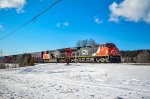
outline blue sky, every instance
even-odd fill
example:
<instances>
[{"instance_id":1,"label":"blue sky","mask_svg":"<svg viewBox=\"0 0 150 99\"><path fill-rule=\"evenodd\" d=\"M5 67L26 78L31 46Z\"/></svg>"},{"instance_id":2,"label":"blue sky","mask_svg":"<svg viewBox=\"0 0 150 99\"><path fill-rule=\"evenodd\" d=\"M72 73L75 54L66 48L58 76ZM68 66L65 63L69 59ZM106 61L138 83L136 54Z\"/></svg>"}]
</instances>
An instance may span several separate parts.
<instances>
[{"instance_id":1,"label":"blue sky","mask_svg":"<svg viewBox=\"0 0 150 99\"><path fill-rule=\"evenodd\" d=\"M31 23L27 25L23 28L15 33L0 41L0 50L2 50L4 55L9 55L22 53L29 52L34 52L46 50L56 49L70 47L74 47L78 40L88 39L93 38L98 44L109 42L115 43L120 50L127 50L146 49L150 49L150 8L150 4L149 0L63 0L54 7L39 17L38 17L36 21ZM24 23L43 10L55 1L53 0L12 0L12 3L8 0L0 1L0 39L9 32ZM135 1L134 5L131 4Z\"/></svg>"}]
</instances>

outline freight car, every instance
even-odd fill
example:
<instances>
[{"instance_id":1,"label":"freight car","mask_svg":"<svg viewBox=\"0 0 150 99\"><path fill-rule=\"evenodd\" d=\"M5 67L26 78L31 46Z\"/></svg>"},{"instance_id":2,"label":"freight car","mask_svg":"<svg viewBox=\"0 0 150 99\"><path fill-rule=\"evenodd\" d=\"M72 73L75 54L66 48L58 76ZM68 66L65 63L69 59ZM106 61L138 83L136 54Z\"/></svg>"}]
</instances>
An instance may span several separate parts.
<instances>
[{"instance_id":1,"label":"freight car","mask_svg":"<svg viewBox=\"0 0 150 99\"><path fill-rule=\"evenodd\" d=\"M0 63L18 63L23 60L22 59L22 58L24 54L17 54L19 55L14 55L4 56L0 57Z\"/></svg>"},{"instance_id":2,"label":"freight car","mask_svg":"<svg viewBox=\"0 0 150 99\"><path fill-rule=\"evenodd\" d=\"M69 61L72 62L89 62L104 63L104 62L111 63L120 63L121 61L120 53L118 48L117 48L115 44L111 43L106 43L104 44L93 46L79 47L69 48L71 50L70 56L69 57ZM53 62L63 63L67 61L68 60L66 60L68 56L67 57L67 53L66 49L69 49L67 48L62 48L64 49L60 49L52 51L47 51L42 53L43 58L44 62L52 62L53 59Z\"/></svg>"},{"instance_id":3,"label":"freight car","mask_svg":"<svg viewBox=\"0 0 150 99\"><path fill-rule=\"evenodd\" d=\"M42 55L44 54L41 52L33 52L35 53L30 53L32 57L33 58L35 63L42 63L43 61L42 57L44 57Z\"/></svg>"}]
</instances>

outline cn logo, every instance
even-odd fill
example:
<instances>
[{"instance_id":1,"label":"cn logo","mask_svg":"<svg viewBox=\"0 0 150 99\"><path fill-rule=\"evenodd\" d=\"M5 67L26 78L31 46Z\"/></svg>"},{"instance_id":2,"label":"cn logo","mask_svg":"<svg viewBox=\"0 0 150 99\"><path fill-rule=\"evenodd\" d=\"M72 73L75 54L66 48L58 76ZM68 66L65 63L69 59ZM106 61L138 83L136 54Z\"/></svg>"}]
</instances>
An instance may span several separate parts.
<instances>
[{"instance_id":1,"label":"cn logo","mask_svg":"<svg viewBox=\"0 0 150 99\"><path fill-rule=\"evenodd\" d=\"M82 55L88 55L88 51L86 50L82 50Z\"/></svg>"}]
</instances>

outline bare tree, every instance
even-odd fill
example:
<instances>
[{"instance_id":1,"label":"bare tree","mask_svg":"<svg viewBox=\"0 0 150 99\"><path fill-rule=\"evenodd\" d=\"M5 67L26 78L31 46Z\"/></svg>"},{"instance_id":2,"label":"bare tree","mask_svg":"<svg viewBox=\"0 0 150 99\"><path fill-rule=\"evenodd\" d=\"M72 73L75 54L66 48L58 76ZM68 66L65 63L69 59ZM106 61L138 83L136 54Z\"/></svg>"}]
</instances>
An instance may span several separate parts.
<instances>
[{"instance_id":1,"label":"bare tree","mask_svg":"<svg viewBox=\"0 0 150 99\"><path fill-rule=\"evenodd\" d=\"M82 40L81 44L83 48L84 47L88 46L88 39L84 39L86 40Z\"/></svg>"},{"instance_id":2,"label":"bare tree","mask_svg":"<svg viewBox=\"0 0 150 99\"><path fill-rule=\"evenodd\" d=\"M82 47L81 42L81 40L78 40L76 44L77 47Z\"/></svg>"},{"instance_id":3,"label":"bare tree","mask_svg":"<svg viewBox=\"0 0 150 99\"><path fill-rule=\"evenodd\" d=\"M88 41L88 46L93 46L98 44L94 41L96 40L90 39Z\"/></svg>"},{"instance_id":4,"label":"bare tree","mask_svg":"<svg viewBox=\"0 0 150 99\"><path fill-rule=\"evenodd\" d=\"M96 40L90 39L84 39L86 40L81 40L77 41L76 46L78 47L80 47L93 46L98 44L94 41Z\"/></svg>"}]
</instances>

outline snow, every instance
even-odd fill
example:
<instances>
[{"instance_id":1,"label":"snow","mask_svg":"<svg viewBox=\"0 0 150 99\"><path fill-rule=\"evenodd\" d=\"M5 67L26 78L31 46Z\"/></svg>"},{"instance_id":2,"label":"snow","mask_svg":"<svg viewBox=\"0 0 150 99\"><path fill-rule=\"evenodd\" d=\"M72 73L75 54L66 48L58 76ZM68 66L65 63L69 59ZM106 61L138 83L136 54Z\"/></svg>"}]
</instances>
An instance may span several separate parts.
<instances>
[{"instance_id":1,"label":"snow","mask_svg":"<svg viewBox=\"0 0 150 99\"><path fill-rule=\"evenodd\" d=\"M6 69L1 69L0 72L0 99L78 99L130 99L128 98L137 99L150 99L150 65L145 65L147 66L142 65L120 64L103 64L81 63L72 63L68 66L62 63L60 64L52 63L49 63L45 64L38 64L35 66L29 67L25 67Z\"/></svg>"}]
</instances>

